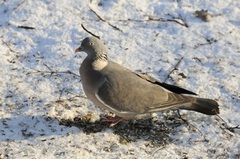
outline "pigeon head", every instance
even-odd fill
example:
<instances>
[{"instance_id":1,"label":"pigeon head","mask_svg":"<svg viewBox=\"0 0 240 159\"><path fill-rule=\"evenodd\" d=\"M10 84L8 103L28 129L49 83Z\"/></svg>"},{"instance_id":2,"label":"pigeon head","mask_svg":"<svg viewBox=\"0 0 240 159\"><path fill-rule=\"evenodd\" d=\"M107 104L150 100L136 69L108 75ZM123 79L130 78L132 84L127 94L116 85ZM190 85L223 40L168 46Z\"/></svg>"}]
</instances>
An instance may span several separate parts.
<instances>
[{"instance_id":1,"label":"pigeon head","mask_svg":"<svg viewBox=\"0 0 240 159\"><path fill-rule=\"evenodd\" d=\"M83 51L87 53L89 57L98 57L104 55L102 54L106 54L107 50L105 46L101 40L95 37L88 37L86 38L82 41L81 46L76 49L75 52L78 52Z\"/></svg>"}]
</instances>

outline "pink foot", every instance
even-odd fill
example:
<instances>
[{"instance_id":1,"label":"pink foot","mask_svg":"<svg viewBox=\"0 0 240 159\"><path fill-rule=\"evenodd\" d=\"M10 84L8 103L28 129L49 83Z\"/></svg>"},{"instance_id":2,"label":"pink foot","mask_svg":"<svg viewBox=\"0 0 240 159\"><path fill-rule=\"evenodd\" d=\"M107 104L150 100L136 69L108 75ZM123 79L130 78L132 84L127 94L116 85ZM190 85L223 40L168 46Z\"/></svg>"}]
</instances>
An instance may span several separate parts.
<instances>
[{"instance_id":1,"label":"pink foot","mask_svg":"<svg viewBox=\"0 0 240 159\"><path fill-rule=\"evenodd\" d=\"M118 116L110 116L109 115L105 116L105 118L103 120L103 121L108 122L112 123L110 125L110 127L112 127L120 122L124 120L124 119Z\"/></svg>"}]
</instances>

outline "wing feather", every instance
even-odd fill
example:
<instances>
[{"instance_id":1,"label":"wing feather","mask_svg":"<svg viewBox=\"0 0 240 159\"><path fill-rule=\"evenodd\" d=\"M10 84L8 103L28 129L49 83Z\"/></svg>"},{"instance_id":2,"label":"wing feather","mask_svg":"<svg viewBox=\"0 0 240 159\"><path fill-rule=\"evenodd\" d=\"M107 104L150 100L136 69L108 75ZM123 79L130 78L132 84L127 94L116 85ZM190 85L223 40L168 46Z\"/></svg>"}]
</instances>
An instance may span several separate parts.
<instances>
[{"instance_id":1,"label":"wing feather","mask_svg":"<svg viewBox=\"0 0 240 159\"><path fill-rule=\"evenodd\" d=\"M197 95L197 94L193 92L177 86L168 84L166 83L160 82L154 78L149 76L146 74L135 73L138 75L138 76L146 80L147 81L160 86L172 92L179 94L186 94L193 95Z\"/></svg>"}]
</instances>

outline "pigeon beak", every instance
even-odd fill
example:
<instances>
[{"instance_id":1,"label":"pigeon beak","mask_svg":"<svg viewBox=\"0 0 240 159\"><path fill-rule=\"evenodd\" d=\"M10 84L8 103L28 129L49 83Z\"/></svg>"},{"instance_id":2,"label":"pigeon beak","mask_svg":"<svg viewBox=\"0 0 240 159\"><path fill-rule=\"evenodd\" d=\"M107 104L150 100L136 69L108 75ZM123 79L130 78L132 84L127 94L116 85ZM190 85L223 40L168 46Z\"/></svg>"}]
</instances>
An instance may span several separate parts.
<instances>
[{"instance_id":1,"label":"pigeon beak","mask_svg":"<svg viewBox=\"0 0 240 159\"><path fill-rule=\"evenodd\" d=\"M79 47L75 50L75 53L83 51L85 49L81 46Z\"/></svg>"}]
</instances>

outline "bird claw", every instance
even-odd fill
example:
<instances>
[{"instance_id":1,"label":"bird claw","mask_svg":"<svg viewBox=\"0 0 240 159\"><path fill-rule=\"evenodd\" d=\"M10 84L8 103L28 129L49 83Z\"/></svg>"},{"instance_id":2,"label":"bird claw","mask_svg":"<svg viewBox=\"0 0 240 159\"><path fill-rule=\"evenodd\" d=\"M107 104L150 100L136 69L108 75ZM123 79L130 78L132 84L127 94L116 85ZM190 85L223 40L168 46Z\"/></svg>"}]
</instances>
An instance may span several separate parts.
<instances>
[{"instance_id":1,"label":"bird claw","mask_svg":"<svg viewBox=\"0 0 240 159\"><path fill-rule=\"evenodd\" d=\"M102 120L106 122L110 122L110 124L111 122L110 127L116 126L115 125L124 120L124 119L118 116L104 116L106 117Z\"/></svg>"}]
</instances>

